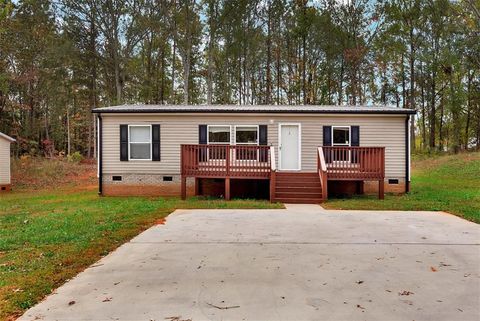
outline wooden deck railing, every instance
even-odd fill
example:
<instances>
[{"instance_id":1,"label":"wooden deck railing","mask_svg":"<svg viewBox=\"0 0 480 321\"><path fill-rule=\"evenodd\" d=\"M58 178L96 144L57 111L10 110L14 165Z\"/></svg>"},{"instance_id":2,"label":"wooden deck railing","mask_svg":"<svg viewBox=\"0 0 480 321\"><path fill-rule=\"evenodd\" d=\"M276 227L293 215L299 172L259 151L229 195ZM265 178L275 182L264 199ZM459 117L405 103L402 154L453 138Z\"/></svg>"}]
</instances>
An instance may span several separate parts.
<instances>
[{"instance_id":1,"label":"wooden deck railing","mask_svg":"<svg viewBox=\"0 0 480 321\"><path fill-rule=\"evenodd\" d=\"M329 179L342 180L366 179L377 180L385 178L385 147L338 147L324 146L323 151Z\"/></svg>"},{"instance_id":2,"label":"wooden deck railing","mask_svg":"<svg viewBox=\"0 0 480 321\"><path fill-rule=\"evenodd\" d=\"M339 147L323 146L323 153L325 161L329 180L374 180L378 181L378 197L383 200L384 196L385 159L385 147Z\"/></svg>"},{"instance_id":3,"label":"wooden deck railing","mask_svg":"<svg viewBox=\"0 0 480 321\"><path fill-rule=\"evenodd\" d=\"M271 171L271 150L270 146L229 145L181 145L181 166L182 176L187 176L201 178L244 178L269 179Z\"/></svg>"},{"instance_id":4,"label":"wooden deck railing","mask_svg":"<svg viewBox=\"0 0 480 321\"><path fill-rule=\"evenodd\" d=\"M324 156L324 153L322 147L318 147L317 160L317 168L321 184L322 190L322 197L325 201L328 197L328 174Z\"/></svg>"}]
</instances>

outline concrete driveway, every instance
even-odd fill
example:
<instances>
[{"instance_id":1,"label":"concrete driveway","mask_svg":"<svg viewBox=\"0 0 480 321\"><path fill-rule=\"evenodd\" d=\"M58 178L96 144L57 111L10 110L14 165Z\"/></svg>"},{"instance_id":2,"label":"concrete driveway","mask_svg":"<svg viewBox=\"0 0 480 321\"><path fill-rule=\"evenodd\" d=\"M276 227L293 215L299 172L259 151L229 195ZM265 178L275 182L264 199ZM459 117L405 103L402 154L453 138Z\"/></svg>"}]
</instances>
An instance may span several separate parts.
<instances>
[{"instance_id":1,"label":"concrete driveway","mask_svg":"<svg viewBox=\"0 0 480 321\"><path fill-rule=\"evenodd\" d=\"M60 288L45 300L25 313L22 320L288 320L480 320L480 229L478 225L445 213L417 212L329 211L314 205L288 205L286 210L179 210L168 217L166 224L153 227L113 252Z\"/></svg>"}]
</instances>

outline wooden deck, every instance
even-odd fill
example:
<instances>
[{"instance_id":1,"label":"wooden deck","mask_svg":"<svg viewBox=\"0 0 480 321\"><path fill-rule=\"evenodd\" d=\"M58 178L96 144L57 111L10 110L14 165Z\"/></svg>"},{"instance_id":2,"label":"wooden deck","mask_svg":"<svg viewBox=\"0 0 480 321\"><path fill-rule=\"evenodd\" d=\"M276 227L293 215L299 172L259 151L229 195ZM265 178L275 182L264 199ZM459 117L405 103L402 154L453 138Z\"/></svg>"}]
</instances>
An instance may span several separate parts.
<instances>
[{"instance_id":1,"label":"wooden deck","mask_svg":"<svg viewBox=\"0 0 480 321\"><path fill-rule=\"evenodd\" d=\"M287 173L277 171L276 166L275 150L273 146L239 145L211 145L181 145L182 198L186 199L186 177L193 177L197 179L204 178L214 178L225 179L225 199L230 199L230 179L255 179L270 180L270 201L318 203L328 198L328 180L358 181L365 180L379 180L379 198L384 198L383 184L385 173L385 147L318 147L317 173Z\"/></svg>"},{"instance_id":2,"label":"wooden deck","mask_svg":"<svg viewBox=\"0 0 480 321\"><path fill-rule=\"evenodd\" d=\"M323 147L318 147L318 159L317 164L319 176L322 182L324 197L326 200L328 193L327 188L328 180L359 181L378 181L378 193L379 199L384 199L385 159L385 147L335 147L325 146Z\"/></svg>"}]
</instances>

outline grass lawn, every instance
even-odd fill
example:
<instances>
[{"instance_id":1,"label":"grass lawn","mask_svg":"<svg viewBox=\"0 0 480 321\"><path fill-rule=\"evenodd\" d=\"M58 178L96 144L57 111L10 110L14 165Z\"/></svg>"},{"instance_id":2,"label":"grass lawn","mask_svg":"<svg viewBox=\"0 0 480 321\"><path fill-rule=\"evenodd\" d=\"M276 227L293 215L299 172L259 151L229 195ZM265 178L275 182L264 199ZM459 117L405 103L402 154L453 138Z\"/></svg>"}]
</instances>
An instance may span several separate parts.
<instances>
[{"instance_id":1,"label":"grass lawn","mask_svg":"<svg viewBox=\"0 0 480 321\"><path fill-rule=\"evenodd\" d=\"M480 223L480 153L467 153L458 155L438 156L427 158L416 157L413 161L411 192L407 195L400 196L386 195L385 200L380 202L375 196L360 196L349 199L333 199L323 204L326 208L335 209L398 210L422 210L445 211L475 222Z\"/></svg>"},{"instance_id":2,"label":"grass lawn","mask_svg":"<svg viewBox=\"0 0 480 321\"><path fill-rule=\"evenodd\" d=\"M46 169L45 178L55 180L49 184L59 184L55 190L36 192L32 188L46 185L42 178L35 182L21 183L17 177L18 188L15 192L0 195L0 320L10 320L18 316L66 281L103 256L149 227L161 222L163 218L177 208L279 208L283 205L259 201L237 200L227 202L219 200L205 200L192 198L185 201L173 198L105 197L98 197L96 190L91 184L95 181L91 166L86 172L83 165L65 165L62 161L57 164L48 164L52 168ZM80 186L64 185L51 175L58 172L68 176L75 172ZM14 172L36 171L30 168L35 162L28 164L14 164Z\"/></svg>"}]
</instances>

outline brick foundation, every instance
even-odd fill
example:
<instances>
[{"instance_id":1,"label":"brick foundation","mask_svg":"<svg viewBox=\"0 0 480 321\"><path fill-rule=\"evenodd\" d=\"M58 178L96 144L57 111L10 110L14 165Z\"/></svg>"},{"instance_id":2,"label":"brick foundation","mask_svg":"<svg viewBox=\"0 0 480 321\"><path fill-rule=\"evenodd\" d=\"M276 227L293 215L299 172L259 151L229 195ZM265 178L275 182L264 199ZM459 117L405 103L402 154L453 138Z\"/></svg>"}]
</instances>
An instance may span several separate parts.
<instances>
[{"instance_id":1,"label":"brick foundation","mask_svg":"<svg viewBox=\"0 0 480 321\"><path fill-rule=\"evenodd\" d=\"M172 196L179 197L181 194L181 180L180 175L169 175L167 176L172 178L172 181L164 181L165 175L126 174L109 174L103 176L102 194L106 196L164 196L168 197ZM187 179L187 195L191 196L195 195L195 188L194 179ZM112 180L114 176L121 176L121 181Z\"/></svg>"},{"instance_id":2,"label":"brick foundation","mask_svg":"<svg viewBox=\"0 0 480 321\"><path fill-rule=\"evenodd\" d=\"M384 189L385 193L400 194L406 193L405 192L405 188L406 188L404 179L399 179L399 183L397 184L389 184L388 180L387 178L384 182ZM378 181L365 181L364 184L364 193L367 194L374 194L378 193Z\"/></svg>"},{"instance_id":3,"label":"brick foundation","mask_svg":"<svg viewBox=\"0 0 480 321\"><path fill-rule=\"evenodd\" d=\"M328 192L330 196L341 196L359 194L378 195L378 181L328 181ZM398 184L390 184L387 178L384 182L384 192L387 193L397 194L401 194L405 193L405 181L400 178Z\"/></svg>"},{"instance_id":4,"label":"brick foundation","mask_svg":"<svg viewBox=\"0 0 480 321\"><path fill-rule=\"evenodd\" d=\"M0 184L0 192L7 192L11 191L11 184Z\"/></svg>"}]
</instances>

